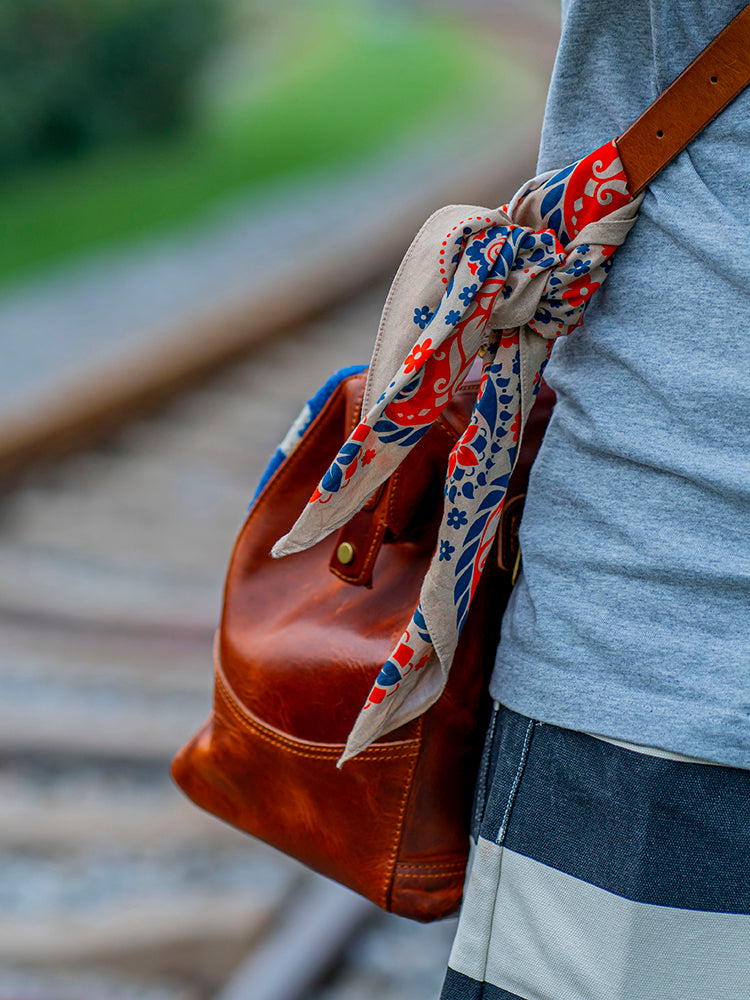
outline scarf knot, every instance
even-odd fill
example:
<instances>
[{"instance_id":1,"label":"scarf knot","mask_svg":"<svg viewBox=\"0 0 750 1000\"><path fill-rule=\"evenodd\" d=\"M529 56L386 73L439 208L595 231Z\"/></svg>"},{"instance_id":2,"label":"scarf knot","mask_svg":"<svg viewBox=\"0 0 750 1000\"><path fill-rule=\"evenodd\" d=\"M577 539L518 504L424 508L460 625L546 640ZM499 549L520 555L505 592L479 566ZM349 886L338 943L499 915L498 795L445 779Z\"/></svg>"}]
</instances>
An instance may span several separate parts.
<instances>
[{"instance_id":1,"label":"scarf knot","mask_svg":"<svg viewBox=\"0 0 750 1000\"><path fill-rule=\"evenodd\" d=\"M281 556L307 548L348 521L408 455L466 379L477 357L481 358L480 390L467 428L450 453L444 494L445 502L436 549L422 587L420 601L390 657L381 670L351 734L340 763L358 753L378 737L424 712L440 695L474 593L493 543L523 428L555 340L581 325L587 304L608 275L616 247L623 243L637 216L640 199L632 200L614 140L566 169L541 176L525 184L509 203L497 209L451 206L436 213L423 227L406 255L388 297L368 378L363 415L290 532L275 544L272 555Z\"/></svg>"}]
</instances>

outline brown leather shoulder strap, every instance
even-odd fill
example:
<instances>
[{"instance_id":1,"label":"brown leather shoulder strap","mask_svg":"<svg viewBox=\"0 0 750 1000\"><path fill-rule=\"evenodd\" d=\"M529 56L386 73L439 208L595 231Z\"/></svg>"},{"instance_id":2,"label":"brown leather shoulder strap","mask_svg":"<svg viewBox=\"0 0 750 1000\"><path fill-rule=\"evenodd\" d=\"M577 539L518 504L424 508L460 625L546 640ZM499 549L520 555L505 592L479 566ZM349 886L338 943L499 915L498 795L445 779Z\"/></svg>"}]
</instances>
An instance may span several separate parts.
<instances>
[{"instance_id":1,"label":"brown leather shoulder strap","mask_svg":"<svg viewBox=\"0 0 750 1000\"><path fill-rule=\"evenodd\" d=\"M750 81L750 2L743 9L623 134L617 141L619 153L627 174L632 195L637 194L728 104L735 98Z\"/></svg>"}]
</instances>

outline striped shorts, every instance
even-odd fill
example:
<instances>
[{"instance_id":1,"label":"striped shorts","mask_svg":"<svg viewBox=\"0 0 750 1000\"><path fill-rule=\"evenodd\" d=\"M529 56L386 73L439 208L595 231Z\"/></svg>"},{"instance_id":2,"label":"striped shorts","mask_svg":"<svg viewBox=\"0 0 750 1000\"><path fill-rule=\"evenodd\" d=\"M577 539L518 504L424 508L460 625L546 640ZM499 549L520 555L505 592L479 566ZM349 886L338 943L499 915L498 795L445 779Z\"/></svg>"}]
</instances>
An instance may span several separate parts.
<instances>
[{"instance_id":1,"label":"striped shorts","mask_svg":"<svg viewBox=\"0 0 750 1000\"><path fill-rule=\"evenodd\" d=\"M714 765L536 722L501 707L495 707L478 781L473 831L475 843L465 895L441 1000L750 1000L750 771Z\"/></svg>"}]
</instances>

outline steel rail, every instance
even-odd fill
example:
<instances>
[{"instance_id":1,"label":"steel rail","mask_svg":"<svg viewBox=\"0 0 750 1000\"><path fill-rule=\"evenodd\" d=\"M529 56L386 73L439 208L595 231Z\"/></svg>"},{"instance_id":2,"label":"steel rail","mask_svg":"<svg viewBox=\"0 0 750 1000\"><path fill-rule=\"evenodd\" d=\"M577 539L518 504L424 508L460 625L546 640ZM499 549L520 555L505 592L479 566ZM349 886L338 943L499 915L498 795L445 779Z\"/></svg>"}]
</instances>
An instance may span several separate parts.
<instances>
[{"instance_id":1,"label":"steel rail","mask_svg":"<svg viewBox=\"0 0 750 1000\"><path fill-rule=\"evenodd\" d=\"M394 269L414 233L431 212L449 200L489 204L509 195L533 171L542 103L532 101L524 118L513 127L501 153L494 137L488 135L486 147L468 153L447 171L426 177L418 190L409 191L399 205L372 206L364 223L340 234L336 244L294 265L263 289L229 303L212 314L155 337L151 343L97 365L16 413L0 416L0 489L7 489L21 473L44 460L88 447L134 418L160 408L167 400L252 352L258 345L281 336L293 337L296 328L361 292Z\"/></svg>"}]
</instances>

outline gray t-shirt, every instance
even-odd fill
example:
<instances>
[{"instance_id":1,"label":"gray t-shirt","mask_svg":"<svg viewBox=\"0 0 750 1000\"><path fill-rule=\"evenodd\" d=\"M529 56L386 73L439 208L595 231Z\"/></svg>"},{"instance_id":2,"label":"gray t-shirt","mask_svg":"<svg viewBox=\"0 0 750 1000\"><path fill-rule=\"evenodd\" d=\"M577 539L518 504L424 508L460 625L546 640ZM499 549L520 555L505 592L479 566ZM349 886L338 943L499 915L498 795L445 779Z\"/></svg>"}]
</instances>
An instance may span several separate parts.
<instances>
[{"instance_id":1,"label":"gray t-shirt","mask_svg":"<svg viewBox=\"0 0 750 1000\"><path fill-rule=\"evenodd\" d=\"M524 568L506 613L491 692L514 711L561 725L750 769L750 87L650 185L638 219L604 286L590 305L584 327L556 344L546 375L559 399L532 474L521 533ZM569 0L563 3L563 31L546 110L539 169L561 168L621 132L743 6L743 0L675 4L674 0Z\"/></svg>"}]
</instances>

